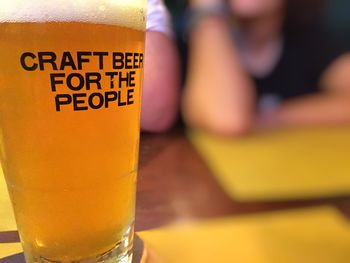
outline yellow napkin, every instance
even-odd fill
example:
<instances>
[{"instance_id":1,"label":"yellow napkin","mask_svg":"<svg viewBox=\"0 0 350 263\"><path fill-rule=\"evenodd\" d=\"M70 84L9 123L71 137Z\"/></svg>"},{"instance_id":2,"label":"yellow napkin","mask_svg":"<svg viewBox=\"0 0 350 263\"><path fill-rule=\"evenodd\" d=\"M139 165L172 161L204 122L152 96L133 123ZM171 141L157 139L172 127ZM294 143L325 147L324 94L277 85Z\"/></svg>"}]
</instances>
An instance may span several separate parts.
<instances>
[{"instance_id":1,"label":"yellow napkin","mask_svg":"<svg viewBox=\"0 0 350 263\"><path fill-rule=\"evenodd\" d=\"M334 209L327 207L272 213L260 215L254 215L236 218L230 218L192 224L180 225L138 233L144 241L153 259L149 262L158 263L204 263L211 262L230 263L234 262L243 263L294 263L299 262L336 263L348 263L350 258L350 228L345 219Z\"/></svg>"},{"instance_id":2,"label":"yellow napkin","mask_svg":"<svg viewBox=\"0 0 350 263\"><path fill-rule=\"evenodd\" d=\"M258 200L265 201L287 199L298 199L324 197L341 195L350 193L350 129L324 129L322 130L293 130L253 135L245 138L235 139L227 139L215 137L196 131L189 132L189 137L214 173L218 181L227 192L236 200L247 201Z\"/></svg>"}]
</instances>

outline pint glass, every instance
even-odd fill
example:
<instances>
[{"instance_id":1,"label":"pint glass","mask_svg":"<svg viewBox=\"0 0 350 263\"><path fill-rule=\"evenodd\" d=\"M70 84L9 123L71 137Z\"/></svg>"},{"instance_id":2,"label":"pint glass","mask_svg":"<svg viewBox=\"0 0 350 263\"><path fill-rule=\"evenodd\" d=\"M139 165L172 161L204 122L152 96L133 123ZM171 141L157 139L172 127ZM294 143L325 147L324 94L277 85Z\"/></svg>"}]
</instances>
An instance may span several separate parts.
<instances>
[{"instance_id":1,"label":"pint glass","mask_svg":"<svg viewBox=\"0 0 350 263\"><path fill-rule=\"evenodd\" d=\"M132 256L133 228L135 204L135 189L137 170L140 124L140 101L144 56L145 16L146 0L30 0L5 0L1 2L0 19L0 156L27 262L130 262Z\"/></svg>"}]
</instances>

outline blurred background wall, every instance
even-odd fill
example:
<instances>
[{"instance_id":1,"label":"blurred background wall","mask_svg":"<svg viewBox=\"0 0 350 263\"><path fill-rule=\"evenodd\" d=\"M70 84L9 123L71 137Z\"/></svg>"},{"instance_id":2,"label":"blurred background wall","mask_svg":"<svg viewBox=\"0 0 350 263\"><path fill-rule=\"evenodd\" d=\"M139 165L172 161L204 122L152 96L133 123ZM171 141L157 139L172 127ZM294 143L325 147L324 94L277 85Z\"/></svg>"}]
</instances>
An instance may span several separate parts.
<instances>
[{"instance_id":1,"label":"blurred background wall","mask_svg":"<svg viewBox=\"0 0 350 263\"><path fill-rule=\"evenodd\" d=\"M294 25L300 28L311 24L320 23L324 23L325 27L331 32L350 41L350 0L344 0L289 0L293 17ZM186 7L188 0L165 0L165 1L171 12L173 14L175 27L178 28L181 24L181 17Z\"/></svg>"}]
</instances>

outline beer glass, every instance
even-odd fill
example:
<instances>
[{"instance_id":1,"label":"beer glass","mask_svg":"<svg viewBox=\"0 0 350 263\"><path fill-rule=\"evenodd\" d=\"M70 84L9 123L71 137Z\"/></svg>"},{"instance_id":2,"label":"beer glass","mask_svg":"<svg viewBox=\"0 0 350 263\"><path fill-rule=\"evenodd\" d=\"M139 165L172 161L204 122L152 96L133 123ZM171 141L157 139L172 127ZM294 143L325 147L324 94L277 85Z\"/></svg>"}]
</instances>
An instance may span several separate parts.
<instances>
[{"instance_id":1,"label":"beer glass","mask_svg":"<svg viewBox=\"0 0 350 263\"><path fill-rule=\"evenodd\" d=\"M0 19L0 156L27 262L131 262L132 254L134 212L135 208L135 189L137 170L140 124L140 104L143 64L146 0L30 0L5 0L1 2Z\"/></svg>"}]
</instances>

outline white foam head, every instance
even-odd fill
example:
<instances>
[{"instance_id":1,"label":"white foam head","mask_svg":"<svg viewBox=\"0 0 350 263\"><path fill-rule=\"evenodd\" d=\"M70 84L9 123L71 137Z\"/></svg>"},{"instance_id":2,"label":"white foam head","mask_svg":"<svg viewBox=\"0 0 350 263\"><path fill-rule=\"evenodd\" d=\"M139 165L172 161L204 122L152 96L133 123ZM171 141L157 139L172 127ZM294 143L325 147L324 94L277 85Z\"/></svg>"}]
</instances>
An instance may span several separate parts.
<instances>
[{"instance_id":1,"label":"white foam head","mask_svg":"<svg viewBox=\"0 0 350 263\"><path fill-rule=\"evenodd\" d=\"M0 22L80 22L84 22L100 24L109 24L129 27L140 30L145 30L146 0L29 0L6 0L1 2L0 13Z\"/></svg>"}]
</instances>

